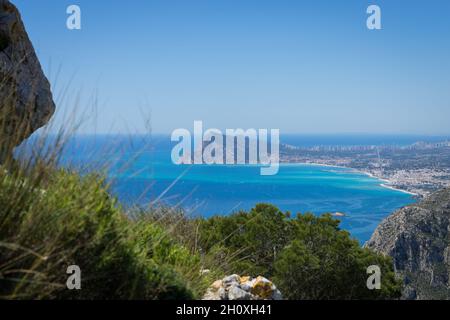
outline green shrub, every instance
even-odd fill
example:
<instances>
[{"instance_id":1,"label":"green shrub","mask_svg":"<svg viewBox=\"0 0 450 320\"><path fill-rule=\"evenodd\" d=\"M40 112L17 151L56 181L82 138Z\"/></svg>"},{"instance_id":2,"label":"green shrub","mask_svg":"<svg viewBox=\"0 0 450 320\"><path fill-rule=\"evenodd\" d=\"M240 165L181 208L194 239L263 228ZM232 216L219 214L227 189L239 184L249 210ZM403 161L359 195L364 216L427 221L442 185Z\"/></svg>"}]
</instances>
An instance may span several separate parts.
<instances>
[{"instance_id":1,"label":"green shrub","mask_svg":"<svg viewBox=\"0 0 450 320\"><path fill-rule=\"evenodd\" d=\"M249 212L241 212L225 217L216 217L202 220L200 242L204 249L208 250L218 242L236 256L232 265L233 272L241 274L262 275L272 278L287 299L376 299L399 298L401 285L395 278L391 259L361 248L356 240L351 239L348 233L339 229L339 221L328 215L318 217L311 214L298 215L291 219L289 213L283 213L272 205L260 204ZM366 270L369 265L378 265L382 272L382 290L367 290L366 283L368 277Z\"/></svg>"},{"instance_id":2,"label":"green shrub","mask_svg":"<svg viewBox=\"0 0 450 320\"><path fill-rule=\"evenodd\" d=\"M193 277L200 281L199 269L187 271L187 268L197 268L198 255L189 253L183 248L167 238L163 241L156 239L162 237L163 231L155 227L130 220L110 195L103 179L97 175L82 176L65 170L57 170L37 166L26 172L0 170L0 296L4 298L17 298L131 299L188 299L196 297L194 292L188 288L189 282L194 281ZM67 278L66 267L73 264L79 265L82 271L82 290L67 290L65 284ZM185 270L178 267L184 264Z\"/></svg>"},{"instance_id":3,"label":"green shrub","mask_svg":"<svg viewBox=\"0 0 450 320\"><path fill-rule=\"evenodd\" d=\"M149 256L155 265L170 269L183 276L183 284L193 295L193 297L201 297L205 292L208 286L222 274L220 269L216 267L212 271L207 274L201 275L201 271L205 266L206 262L198 253L182 245L177 241L159 224L149 220L145 217L140 219L134 224L131 235L135 244L135 255L145 258Z\"/></svg>"},{"instance_id":4,"label":"green shrub","mask_svg":"<svg viewBox=\"0 0 450 320\"><path fill-rule=\"evenodd\" d=\"M268 204L259 204L248 213L241 212L228 216L216 216L202 221L200 232L200 243L206 250L210 250L214 245L220 244L227 248L229 253L234 255L233 269L236 273L243 274L258 274L268 276L272 275L274 262L277 255L285 246L288 242L290 237L291 227L289 223L289 214L282 213L278 208Z\"/></svg>"},{"instance_id":5,"label":"green shrub","mask_svg":"<svg viewBox=\"0 0 450 320\"><path fill-rule=\"evenodd\" d=\"M395 279L391 260L376 254L366 249L362 249L356 240L352 240L346 231L339 230L339 222L328 215L317 217L310 214L298 215L297 219L292 221L295 227L294 240L283 251L277 260L275 266L275 280L277 284L289 299L361 299L398 298L400 294L400 283ZM381 290L368 290L366 285L367 275L367 266L378 265L382 272Z\"/></svg>"}]
</instances>

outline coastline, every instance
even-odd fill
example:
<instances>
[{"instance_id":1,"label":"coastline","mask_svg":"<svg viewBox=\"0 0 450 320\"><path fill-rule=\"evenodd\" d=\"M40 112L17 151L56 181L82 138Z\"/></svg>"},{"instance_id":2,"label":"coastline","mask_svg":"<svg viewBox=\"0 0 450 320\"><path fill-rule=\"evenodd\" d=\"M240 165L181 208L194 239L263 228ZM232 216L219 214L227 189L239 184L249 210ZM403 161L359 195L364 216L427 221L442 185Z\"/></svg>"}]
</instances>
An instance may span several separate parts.
<instances>
[{"instance_id":1,"label":"coastline","mask_svg":"<svg viewBox=\"0 0 450 320\"><path fill-rule=\"evenodd\" d=\"M420 197L421 196L420 194L409 191L395 187L396 186L390 186L385 184L381 184L379 185L385 188L402 192L416 197Z\"/></svg>"},{"instance_id":2,"label":"coastline","mask_svg":"<svg viewBox=\"0 0 450 320\"><path fill-rule=\"evenodd\" d=\"M377 176L370 172L357 169L349 167L335 165L319 163L309 162L287 162L282 164L284 164L284 165L288 164L297 165L309 165L325 167L344 169L349 170L352 172L362 174L367 176L371 178L379 180L381 182L379 185L384 188L397 191L411 195L416 197L420 197L422 195L403 189L399 188L390 184L393 182L389 180L384 177L381 177Z\"/></svg>"},{"instance_id":3,"label":"coastline","mask_svg":"<svg viewBox=\"0 0 450 320\"><path fill-rule=\"evenodd\" d=\"M384 182L379 185L382 186L382 187L393 190L398 191L414 196L418 197L421 196L420 194L403 189L400 188L393 185L392 186L392 181L389 180L383 177L380 177L373 174L374 173L358 170L351 168L351 169L356 171L357 172L364 174L370 177L381 181Z\"/></svg>"}]
</instances>

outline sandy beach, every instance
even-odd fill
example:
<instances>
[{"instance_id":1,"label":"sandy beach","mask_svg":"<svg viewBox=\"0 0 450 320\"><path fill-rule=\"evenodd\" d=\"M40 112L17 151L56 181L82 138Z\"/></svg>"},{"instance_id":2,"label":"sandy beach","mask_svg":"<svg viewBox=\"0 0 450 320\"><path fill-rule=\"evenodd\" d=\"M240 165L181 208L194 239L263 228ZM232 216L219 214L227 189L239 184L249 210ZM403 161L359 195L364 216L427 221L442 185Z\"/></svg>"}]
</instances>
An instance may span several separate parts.
<instances>
[{"instance_id":1,"label":"sandy beach","mask_svg":"<svg viewBox=\"0 0 450 320\"><path fill-rule=\"evenodd\" d=\"M310 165L324 167L343 169L345 169L351 172L365 175L371 178L379 180L381 183L379 184L380 186L388 189L397 191L401 192L415 196L420 196L420 194L413 192L394 186L392 181L389 180L383 177L381 177L377 176L370 172L360 170L353 168L335 165L311 162L293 163L289 162L291 163L281 163L284 165Z\"/></svg>"}]
</instances>

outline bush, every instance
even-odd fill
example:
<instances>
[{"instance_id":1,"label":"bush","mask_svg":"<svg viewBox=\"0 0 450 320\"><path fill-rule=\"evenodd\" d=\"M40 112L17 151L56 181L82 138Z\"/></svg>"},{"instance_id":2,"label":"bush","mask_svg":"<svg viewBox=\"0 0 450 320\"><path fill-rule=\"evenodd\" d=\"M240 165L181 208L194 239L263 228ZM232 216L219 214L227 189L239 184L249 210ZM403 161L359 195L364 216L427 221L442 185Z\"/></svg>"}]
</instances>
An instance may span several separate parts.
<instances>
[{"instance_id":1,"label":"bush","mask_svg":"<svg viewBox=\"0 0 450 320\"><path fill-rule=\"evenodd\" d=\"M233 268L234 272L241 274L263 275L269 277L273 274L273 267L277 254L285 247L289 240L292 226L289 222L289 213L283 213L277 208L269 204L259 204L248 213L241 212L225 217L221 216L213 217L209 219L203 220L200 229L200 242L202 247L207 251L218 244L222 245L227 249L229 253L235 256L233 264Z\"/></svg>"},{"instance_id":2,"label":"bush","mask_svg":"<svg viewBox=\"0 0 450 320\"><path fill-rule=\"evenodd\" d=\"M388 258L374 253L367 249L361 248L356 240L351 239L348 233L339 229L339 221L328 215L318 217L311 214L298 215L291 220L290 213L283 213L272 205L260 204L248 213L241 212L225 217L215 217L202 221L200 241L202 247L208 250L216 243L220 243L237 257L232 265L234 273L260 275L272 278L287 299L378 299L399 298L401 285L394 275L392 261ZM366 270L369 265L378 265L382 271L382 290L367 290L366 283L368 277Z\"/></svg>"},{"instance_id":3,"label":"bush","mask_svg":"<svg viewBox=\"0 0 450 320\"><path fill-rule=\"evenodd\" d=\"M160 229L148 222L133 221L123 214L123 210L109 194L104 180L99 175L89 175L82 177L66 170L56 170L37 164L25 171L18 169L0 168L0 296L4 298L27 299L52 298L97 299L191 299L200 294L200 283L206 281L199 273L199 256L179 245ZM65 286L67 278L66 267L73 264L79 265L82 271L82 289L70 291Z\"/></svg>"},{"instance_id":4,"label":"bush","mask_svg":"<svg viewBox=\"0 0 450 320\"><path fill-rule=\"evenodd\" d=\"M285 297L291 299L357 299L396 298L400 296L400 285L395 279L391 260L360 247L357 241L350 238L348 233L338 229L339 222L328 215L316 217L310 214L300 215L293 221L295 232L294 239L282 252L276 262L274 279L279 287L285 293ZM381 290L368 290L366 286L367 274L366 275L367 266L378 265L382 272L382 279Z\"/></svg>"}]
</instances>

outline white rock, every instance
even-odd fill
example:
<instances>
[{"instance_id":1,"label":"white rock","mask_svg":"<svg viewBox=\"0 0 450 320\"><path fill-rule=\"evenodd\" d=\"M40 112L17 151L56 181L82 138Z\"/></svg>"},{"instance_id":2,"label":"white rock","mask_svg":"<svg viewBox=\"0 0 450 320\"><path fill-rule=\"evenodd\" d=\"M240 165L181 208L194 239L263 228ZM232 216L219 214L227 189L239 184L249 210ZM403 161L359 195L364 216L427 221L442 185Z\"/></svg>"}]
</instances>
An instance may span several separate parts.
<instances>
[{"instance_id":1,"label":"white rock","mask_svg":"<svg viewBox=\"0 0 450 320\"><path fill-rule=\"evenodd\" d=\"M234 284L239 284L240 282L240 276L235 274L226 277L222 279L222 282L224 287L228 287Z\"/></svg>"},{"instance_id":2,"label":"white rock","mask_svg":"<svg viewBox=\"0 0 450 320\"><path fill-rule=\"evenodd\" d=\"M208 289L203 298L205 300L267 300L265 299L274 300L282 300L282 294L271 281L261 276L254 278L247 276L241 277L235 274L226 277L221 280L216 280Z\"/></svg>"}]
</instances>

